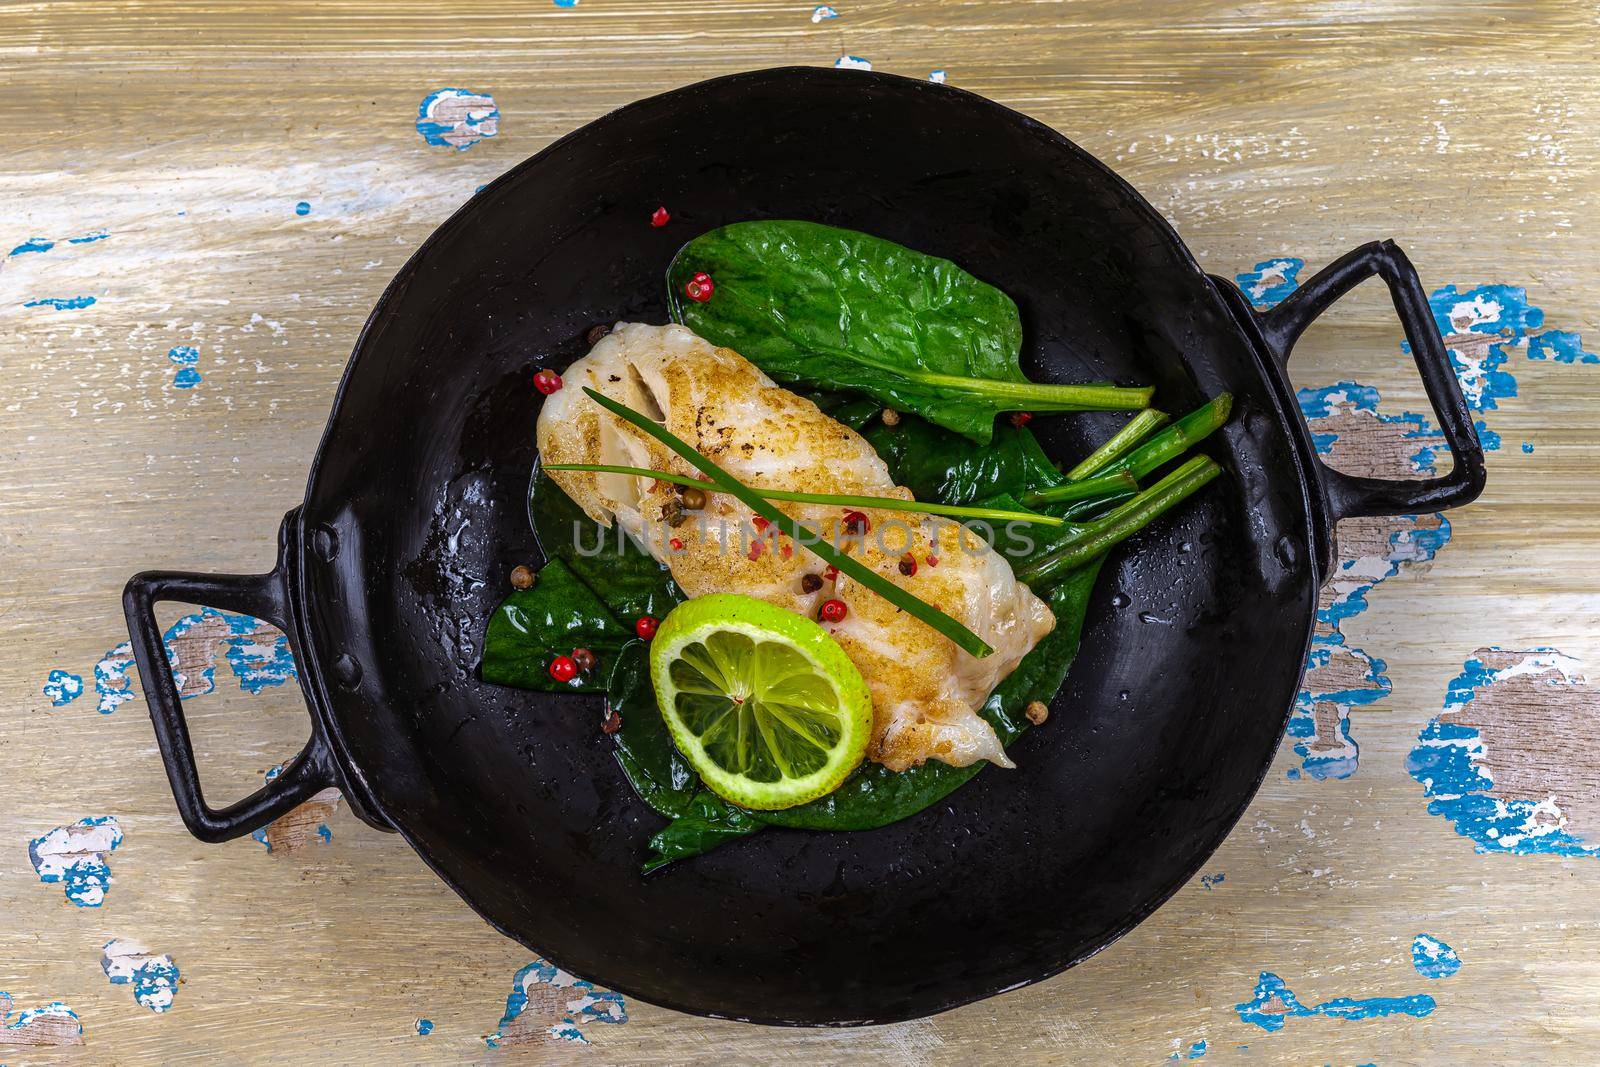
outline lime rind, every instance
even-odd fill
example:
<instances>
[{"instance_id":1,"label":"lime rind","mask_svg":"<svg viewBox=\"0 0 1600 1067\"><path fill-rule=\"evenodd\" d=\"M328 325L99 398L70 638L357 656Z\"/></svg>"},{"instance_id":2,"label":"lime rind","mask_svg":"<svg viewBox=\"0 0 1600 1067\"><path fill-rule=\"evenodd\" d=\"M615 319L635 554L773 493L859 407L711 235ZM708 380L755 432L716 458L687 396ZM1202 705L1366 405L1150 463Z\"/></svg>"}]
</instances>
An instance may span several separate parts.
<instances>
[{"instance_id":1,"label":"lime rind","mask_svg":"<svg viewBox=\"0 0 1600 1067\"><path fill-rule=\"evenodd\" d=\"M715 793L746 808L773 810L804 804L835 789L863 759L873 724L871 702L864 680L835 640L812 620L753 598L730 594L713 594L680 604L662 623L651 644L651 671L660 710L676 745Z\"/></svg>"}]
</instances>

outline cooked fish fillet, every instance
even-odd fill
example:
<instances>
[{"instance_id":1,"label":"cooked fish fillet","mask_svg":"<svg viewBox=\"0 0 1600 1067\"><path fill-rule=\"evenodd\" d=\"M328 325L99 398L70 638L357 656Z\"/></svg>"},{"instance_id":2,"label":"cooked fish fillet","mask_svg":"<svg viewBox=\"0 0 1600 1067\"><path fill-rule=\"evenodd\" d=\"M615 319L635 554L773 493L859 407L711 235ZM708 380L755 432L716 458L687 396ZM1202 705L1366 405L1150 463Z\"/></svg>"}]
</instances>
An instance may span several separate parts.
<instances>
[{"instance_id":1,"label":"cooked fish fillet","mask_svg":"<svg viewBox=\"0 0 1600 1067\"><path fill-rule=\"evenodd\" d=\"M995 649L981 660L963 651L946 637L843 575L828 579L820 559L784 538L755 533L750 510L729 494L708 493L707 507L673 528L662 521L663 508L679 499L679 488L647 478L583 472L550 472L550 476L590 517L607 526L614 521L667 567L690 597L713 592L742 592L814 618L822 601L838 596L850 609L842 622L825 624L867 681L874 702L874 729L868 757L897 771L934 759L962 767L983 759L1012 767L993 729L975 710L1056 622L1048 606L1016 579L1006 558L952 521L862 508L872 524L863 537L844 529L845 508L780 502L785 513L840 544L861 562L967 625ZM860 435L820 411L813 402L783 389L733 350L715 347L684 327L623 323L566 371L563 388L546 399L537 424L537 446L544 462L628 465L694 476L696 471L664 445L601 408L581 391L586 386L661 421L669 430L753 488L911 498L910 491L894 485L883 461ZM804 592L801 579L811 573L825 579L820 590ZM908 551L916 562L914 575L902 575L899 563Z\"/></svg>"}]
</instances>

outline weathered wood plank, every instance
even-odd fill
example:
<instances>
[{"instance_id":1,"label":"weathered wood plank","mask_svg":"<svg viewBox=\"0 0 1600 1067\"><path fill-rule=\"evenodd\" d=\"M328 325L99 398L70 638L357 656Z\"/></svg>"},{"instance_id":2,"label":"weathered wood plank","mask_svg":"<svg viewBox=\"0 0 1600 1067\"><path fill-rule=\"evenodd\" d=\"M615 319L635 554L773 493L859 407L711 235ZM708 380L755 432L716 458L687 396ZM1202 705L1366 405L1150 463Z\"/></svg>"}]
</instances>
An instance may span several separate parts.
<instances>
[{"instance_id":1,"label":"weathered wood plank","mask_svg":"<svg viewBox=\"0 0 1600 1067\"><path fill-rule=\"evenodd\" d=\"M836 2L839 18L813 21L811 3L585 0L570 9L544 2L96 3L14 3L0 10L0 117L11 136L0 176L0 319L0 985L12 998L0 1058L33 1063L76 1032L61 1012L18 1018L59 999L83 1020L85 1046L59 1055L88 1063L313 1057L335 1062L592 1058L599 1062L1153 1062L1205 1040L1208 1059L1278 1062L1575 1062L1599 1043L1600 930L1593 915L1594 697L1578 666L1552 676L1526 650L1552 646L1579 664L1600 664L1594 588L1600 368L1560 357L1600 346L1593 296L1600 281L1600 96L1593 11L1566 3L1140 3ZM139 697L122 702L120 584L145 566L248 571L269 561L277 518L296 501L347 351L379 290L413 248L477 187L566 131L630 99L721 73L784 62L826 65L847 54L914 78L933 72L1046 120L1116 167L1172 219L1205 268L1228 277L1263 264L1262 299L1364 239L1397 236L1432 287L1458 287L1440 306L1465 365L1509 344L1480 416L1501 439L1484 502L1445 520L1367 521L1342 531L1351 569L1325 598L1325 662L1314 664L1303 710L1258 800L1199 880L1118 945L1061 978L928 1021L858 1032L783 1032L696 1020L629 1002L624 1026L603 999L579 1020L588 1051L551 1038L574 994L475 919L396 838L368 830L332 803L257 840L203 847L177 822ZM1293 372L1307 387L1359 382L1315 417L1336 464L1390 475L1412 466L1429 439L1406 412L1431 420L1386 302L1364 288L1304 339ZM179 638L200 757L218 794L251 789L304 739L304 717L268 634L202 617ZM1279 976L1307 1010L1339 997L1433 997L1431 1013L1356 1020L1240 1014L1264 970ZM119 938L171 955L183 975L170 1010L155 1014L101 969L104 945ZM493 97L496 130L464 150L428 143L416 127L423 99L447 86ZM28 843L89 816L115 816L123 840L101 852L72 837L35 867ZM1465 962L1454 977L1427 979L1411 965L1411 939L1426 932L1450 944ZM1473 797L1573 838L1489 836ZM71 865L89 897L108 867L103 904L82 908L40 872ZM1449 778L1429 779L1433 750L1468 760ZM1473 699L1446 713L1446 690L1460 677ZM1459 778L1477 757L1492 785ZM1268 982L1265 1008L1289 1002Z\"/></svg>"}]
</instances>

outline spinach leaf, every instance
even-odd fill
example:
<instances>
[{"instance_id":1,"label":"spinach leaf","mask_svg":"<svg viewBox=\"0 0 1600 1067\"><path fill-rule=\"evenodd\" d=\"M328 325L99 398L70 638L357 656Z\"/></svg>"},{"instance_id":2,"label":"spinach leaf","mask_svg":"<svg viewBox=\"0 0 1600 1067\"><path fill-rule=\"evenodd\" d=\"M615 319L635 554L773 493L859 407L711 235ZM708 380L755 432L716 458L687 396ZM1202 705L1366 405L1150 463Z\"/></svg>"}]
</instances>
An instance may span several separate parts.
<instances>
[{"instance_id":1,"label":"spinach leaf","mask_svg":"<svg viewBox=\"0 0 1600 1067\"><path fill-rule=\"evenodd\" d=\"M620 717L621 727L612 736L616 747L615 758L642 801L656 811L672 819L690 814L693 794L700 789L700 779L673 742L658 709L647 665L647 644L634 639L622 648L613 667L607 692L607 706Z\"/></svg>"},{"instance_id":2,"label":"spinach leaf","mask_svg":"<svg viewBox=\"0 0 1600 1067\"><path fill-rule=\"evenodd\" d=\"M582 672L568 682L558 682L549 675L548 666L553 656L569 654L575 647L586 647L604 659L615 655L632 635L613 618L604 603L559 560L551 560L539 573L537 584L530 589L513 591L496 609L487 627L480 673L486 682L542 691L603 692L604 686L594 672Z\"/></svg>"},{"instance_id":3,"label":"spinach leaf","mask_svg":"<svg viewBox=\"0 0 1600 1067\"><path fill-rule=\"evenodd\" d=\"M814 401L822 412L860 433L885 462L895 483L910 489L917 500L961 506L990 501L994 496L1050 489L1067 481L1030 430L1007 423L997 425L988 447L976 448L967 438L913 415L901 413L898 425L887 425L881 420L882 404L845 394L801 388L793 391Z\"/></svg>"},{"instance_id":4,"label":"spinach leaf","mask_svg":"<svg viewBox=\"0 0 1600 1067\"><path fill-rule=\"evenodd\" d=\"M801 387L790 390L812 400L822 412L858 432L865 434L869 427L878 421L884 407L871 399L849 394Z\"/></svg>"},{"instance_id":5,"label":"spinach leaf","mask_svg":"<svg viewBox=\"0 0 1600 1067\"><path fill-rule=\"evenodd\" d=\"M703 790L693 796L688 811L651 838L650 845L653 853L643 866L643 873L648 873L677 860L705 853L731 840L760 830L764 825L755 820L749 812L728 804L715 794Z\"/></svg>"},{"instance_id":6,"label":"spinach leaf","mask_svg":"<svg viewBox=\"0 0 1600 1067\"><path fill-rule=\"evenodd\" d=\"M1015 671L997 686L980 713L994 726L1002 743L1009 746L1030 724L1023 714L1028 704L1035 700L1050 703L1064 684L1068 671L1078 652L1087 611L1104 557L1102 556L1067 575L1049 590L1045 597L1056 617L1056 627L1025 656Z\"/></svg>"},{"instance_id":7,"label":"spinach leaf","mask_svg":"<svg viewBox=\"0 0 1600 1067\"><path fill-rule=\"evenodd\" d=\"M1029 429L1006 424L996 427L990 446L977 450L966 439L914 416L903 415L898 425L891 427L877 421L860 432L886 462L895 483L910 488L917 499L958 506L990 501L994 496L1051 487L1065 482Z\"/></svg>"},{"instance_id":8,"label":"spinach leaf","mask_svg":"<svg viewBox=\"0 0 1600 1067\"><path fill-rule=\"evenodd\" d=\"M646 643L636 640L628 643L617 657L607 692L607 705L621 717L621 727L613 736L616 760L639 797L656 812L673 820L650 840L651 854L642 868L647 873L676 860L707 852L730 840L759 830L763 826L744 810L731 805L703 787L698 776L676 748L660 714L649 675Z\"/></svg>"},{"instance_id":9,"label":"spinach leaf","mask_svg":"<svg viewBox=\"0 0 1600 1067\"><path fill-rule=\"evenodd\" d=\"M628 624L642 616L664 617L671 608L686 598L671 577L669 570L628 538L615 523L609 529L594 522L541 470L536 473L530 492L529 507L530 519L545 558L559 560L602 599L616 618Z\"/></svg>"},{"instance_id":10,"label":"spinach leaf","mask_svg":"<svg viewBox=\"0 0 1600 1067\"><path fill-rule=\"evenodd\" d=\"M682 248L668 269L668 300L672 317L711 342L732 348L778 380L858 392L987 444L998 412L1145 407L1150 390L1030 383L1019 363L1022 335L1020 316L1011 298L950 262L862 233L801 221L772 220L735 223L701 235ZM699 271L711 274L715 289L707 301L689 299L684 287Z\"/></svg>"}]
</instances>

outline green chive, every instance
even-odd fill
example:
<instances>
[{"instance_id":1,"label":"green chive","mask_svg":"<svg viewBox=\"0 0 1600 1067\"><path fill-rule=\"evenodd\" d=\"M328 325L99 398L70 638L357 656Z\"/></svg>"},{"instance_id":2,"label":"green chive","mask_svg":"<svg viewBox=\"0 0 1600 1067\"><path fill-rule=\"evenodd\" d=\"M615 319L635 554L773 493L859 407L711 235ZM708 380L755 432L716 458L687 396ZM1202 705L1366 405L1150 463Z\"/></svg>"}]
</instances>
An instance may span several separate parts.
<instances>
[{"instance_id":1,"label":"green chive","mask_svg":"<svg viewBox=\"0 0 1600 1067\"><path fill-rule=\"evenodd\" d=\"M867 366L899 378L942 389L985 396L1016 403L1005 406L1003 410L1048 411L1138 410L1147 408L1154 393L1154 387L1121 387L1102 382L1079 384L1042 383L981 378L913 370L872 359L859 352L828 345L815 339L808 339L808 346L820 352Z\"/></svg>"},{"instance_id":2,"label":"green chive","mask_svg":"<svg viewBox=\"0 0 1600 1067\"><path fill-rule=\"evenodd\" d=\"M1141 480L1166 463L1176 458L1226 423L1231 412L1232 394L1223 393L1149 438L1135 449L1109 464L1104 473L1128 472ZM1060 494L1071 486L1067 485L1043 489L1024 494L1021 503L1033 507L1067 498Z\"/></svg>"},{"instance_id":3,"label":"green chive","mask_svg":"<svg viewBox=\"0 0 1600 1067\"><path fill-rule=\"evenodd\" d=\"M1221 473L1221 468L1208 457L1196 455L1153 486L1103 517L1085 525L1081 532L1064 540L1045 555L1017 567L1017 576L1027 583L1043 582L1073 569L1106 552L1194 493Z\"/></svg>"},{"instance_id":4,"label":"green chive","mask_svg":"<svg viewBox=\"0 0 1600 1067\"><path fill-rule=\"evenodd\" d=\"M1231 412L1232 398L1230 393L1222 393L1152 437L1144 444L1112 466L1113 470L1128 470L1141 480L1169 461L1178 457L1225 424Z\"/></svg>"},{"instance_id":5,"label":"green chive","mask_svg":"<svg viewBox=\"0 0 1600 1067\"><path fill-rule=\"evenodd\" d=\"M1025 382L973 378L925 372L917 373L900 372L906 377L929 386L987 396L1014 402L1007 410L1046 411L1139 410L1149 405L1154 388L1141 388Z\"/></svg>"},{"instance_id":6,"label":"green chive","mask_svg":"<svg viewBox=\"0 0 1600 1067\"><path fill-rule=\"evenodd\" d=\"M752 490L766 499L919 514L926 514L1000 522L1015 521L1050 526L1061 526L1065 519L1031 511L969 506L948 505L889 497L861 495L820 494L778 490L752 486ZM652 479L688 487L706 488L706 483L698 479L648 468L605 464L544 464L544 470L607 473ZM1072 495L1055 499L1102 499L1137 490L1137 481L1128 472L1119 472L1105 477L1074 483Z\"/></svg>"},{"instance_id":7,"label":"green chive","mask_svg":"<svg viewBox=\"0 0 1600 1067\"><path fill-rule=\"evenodd\" d=\"M1054 488L1051 502L1056 503L1070 501L1096 501L1137 492L1139 487L1136 477L1126 471L1118 471L1090 478L1084 478Z\"/></svg>"},{"instance_id":8,"label":"green chive","mask_svg":"<svg viewBox=\"0 0 1600 1067\"><path fill-rule=\"evenodd\" d=\"M716 464L699 453L658 423L588 387L583 391L601 406L659 441L710 478L715 486L737 498L795 542L821 559L947 637L969 654L978 657L988 656L994 650L965 625L916 597L825 541L810 536L791 518Z\"/></svg>"},{"instance_id":9,"label":"green chive","mask_svg":"<svg viewBox=\"0 0 1600 1067\"><path fill-rule=\"evenodd\" d=\"M1071 481L1083 480L1100 471L1132 449L1150 433L1166 423L1170 419L1166 414L1154 409L1147 409L1138 413L1120 430L1065 475Z\"/></svg>"}]
</instances>

